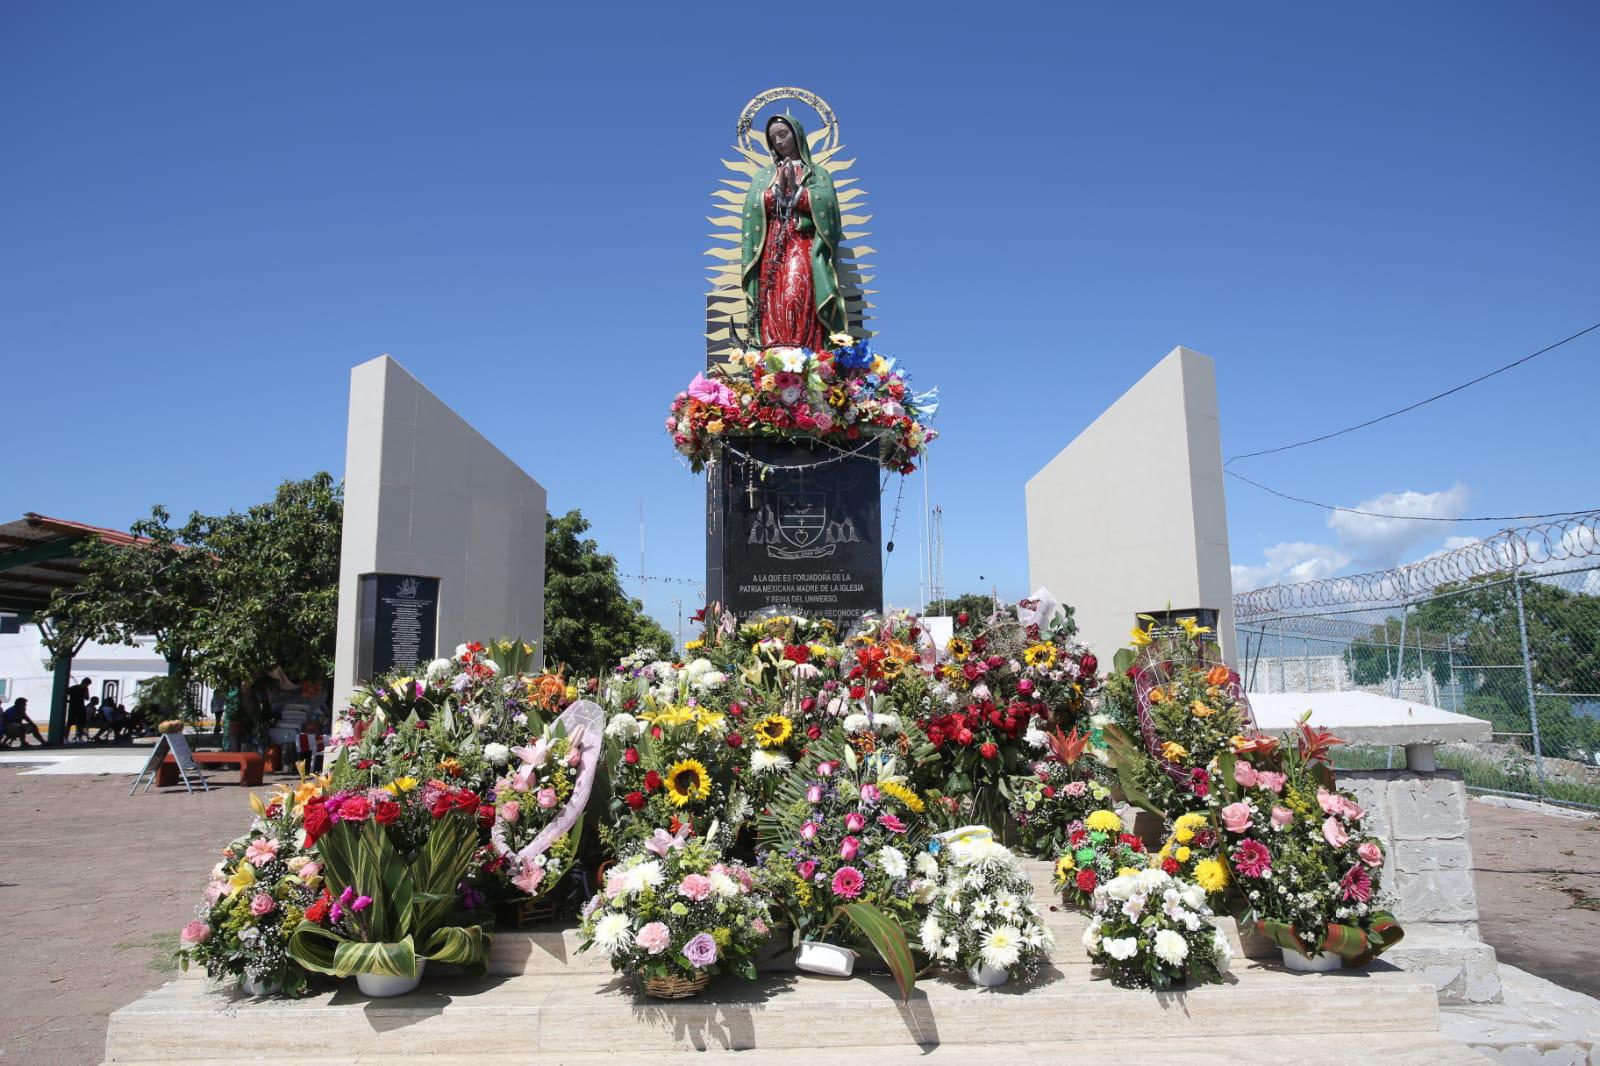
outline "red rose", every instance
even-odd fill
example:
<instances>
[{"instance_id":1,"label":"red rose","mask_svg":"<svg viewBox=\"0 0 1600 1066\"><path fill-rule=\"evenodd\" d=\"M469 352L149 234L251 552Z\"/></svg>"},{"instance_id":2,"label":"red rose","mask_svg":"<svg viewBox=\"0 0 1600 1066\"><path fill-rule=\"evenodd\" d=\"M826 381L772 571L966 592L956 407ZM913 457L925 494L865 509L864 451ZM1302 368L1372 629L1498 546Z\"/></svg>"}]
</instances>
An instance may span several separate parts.
<instances>
[{"instance_id":1,"label":"red rose","mask_svg":"<svg viewBox=\"0 0 1600 1066\"><path fill-rule=\"evenodd\" d=\"M741 703L734 702L729 705L727 713L731 716L736 717L741 717L744 713L744 709Z\"/></svg>"},{"instance_id":2,"label":"red rose","mask_svg":"<svg viewBox=\"0 0 1600 1066\"><path fill-rule=\"evenodd\" d=\"M817 704L816 698L807 696L801 701L801 711L804 713L809 713L813 711Z\"/></svg>"},{"instance_id":3,"label":"red rose","mask_svg":"<svg viewBox=\"0 0 1600 1066\"><path fill-rule=\"evenodd\" d=\"M1073 848L1081 847L1087 841L1087 831L1080 829L1072 832L1069 836L1069 842Z\"/></svg>"},{"instance_id":4,"label":"red rose","mask_svg":"<svg viewBox=\"0 0 1600 1066\"><path fill-rule=\"evenodd\" d=\"M651 770L646 773L643 784L646 792L652 792L658 790L662 784L662 779L660 774L656 770Z\"/></svg>"},{"instance_id":5,"label":"red rose","mask_svg":"<svg viewBox=\"0 0 1600 1066\"><path fill-rule=\"evenodd\" d=\"M491 804L480 804L477 809L477 818L480 825L485 828L492 828L496 819L496 808Z\"/></svg>"},{"instance_id":6,"label":"red rose","mask_svg":"<svg viewBox=\"0 0 1600 1066\"><path fill-rule=\"evenodd\" d=\"M653 725L650 730L652 738L659 740L663 734L661 727Z\"/></svg>"},{"instance_id":7,"label":"red rose","mask_svg":"<svg viewBox=\"0 0 1600 1066\"><path fill-rule=\"evenodd\" d=\"M440 792L430 806L430 816L436 819L444 817L452 808L451 798L448 793Z\"/></svg>"},{"instance_id":8,"label":"red rose","mask_svg":"<svg viewBox=\"0 0 1600 1066\"><path fill-rule=\"evenodd\" d=\"M1169 856L1162 861L1162 870L1169 875L1178 875L1180 868L1180 863L1174 858Z\"/></svg>"},{"instance_id":9,"label":"red rose","mask_svg":"<svg viewBox=\"0 0 1600 1066\"><path fill-rule=\"evenodd\" d=\"M429 728L427 720L418 720L415 724L415 729L424 731Z\"/></svg>"},{"instance_id":10,"label":"red rose","mask_svg":"<svg viewBox=\"0 0 1600 1066\"><path fill-rule=\"evenodd\" d=\"M400 805L396 802L391 800L380 800L375 804L374 813L374 820L380 824L385 825L391 824L399 818L401 811Z\"/></svg>"},{"instance_id":11,"label":"red rose","mask_svg":"<svg viewBox=\"0 0 1600 1066\"><path fill-rule=\"evenodd\" d=\"M867 690L865 686L856 685L851 687L850 692L851 699L856 700L864 699Z\"/></svg>"},{"instance_id":12,"label":"red rose","mask_svg":"<svg viewBox=\"0 0 1600 1066\"><path fill-rule=\"evenodd\" d=\"M806 734L808 739L813 741L820 739L822 732L820 726L813 724L807 727Z\"/></svg>"},{"instance_id":13,"label":"red rose","mask_svg":"<svg viewBox=\"0 0 1600 1066\"><path fill-rule=\"evenodd\" d=\"M968 613L963 611L958 613L955 619L956 624L960 626L967 626L969 619Z\"/></svg>"},{"instance_id":14,"label":"red rose","mask_svg":"<svg viewBox=\"0 0 1600 1066\"><path fill-rule=\"evenodd\" d=\"M307 836L307 848L331 828L332 820L321 800L315 800L307 803L304 809L303 820Z\"/></svg>"},{"instance_id":15,"label":"red rose","mask_svg":"<svg viewBox=\"0 0 1600 1066\"><path fill-rule=\"evenodd\" d=\"M980 747L980 752L985 759L990 760L997 758L999 751L998 746L992 742L985 742Z\"/></svg>"},{"instance_id":16,"label":"red rose","mask_svg":"<svg viewBox=\"0 0 1600 1066\"><path fill-rule=\"evenodd\" d=\"M480 805L480 800L476 793L464 789L454 793L453 802L456 809L475 813Z\"/></svg>"},{"instance_id":17,"label":"red rose","mask_svg":"<svg viewBox=\"0 0 1600 1066\"><path fill-rule=\"evenodd\" d=\"M637 811L645 805L646 800L644 794L638 791L633 791L626 794L625 801L629 808Z\"/></svg>"},{"instance_id":18,"label":"red rose","mask_svg":"<svg viewBox=\"0 0 1600 1066\"><path fill-rule=\"evenodd\" d=\"M738 733L731 733L726 739L727 744L731 747L737 749L741 747L743 743L742 735Z\"/></svg>"},{"instance_id":19,"label":"red rose","mask_svg":"<svg viewBox=\"0 0 1600 1066\"><path fill-rule=\"evenodd\" d=\"M784 651L784 659L800 664L808 663L810 656L809 649L802 645L786 645Z\"/></svg>"},{"instance_id":20,"label":"red rose","mask_svg":"<svg viewBox=\"0 0 1600 1066\"><path fill-rule=\"evenodd\" d=\"M1076 876L1076 886L1082 893L1092 893L1097 885L1097 876L1093 869L1086 868L1079 870Z\"/></svg>"},{"instance_id":21,"label":"red rose","mask_svg":"<svg viewBox=\"0 0 1600 1066\"><path fill-rule=\"evenodd\" d=\"M966 746L970 746L974 738L972 731L968 728L962 727L955 733L955 738L959 744Z\"/></svg>"},{"instance_id":22,"label":"red rose","mask_svg":"<svg viewBox=\"0 0 1600 1066\"><path fill-rule=\"evenodd\" d=\"M1098 663L1096 656L1091 653L1084 656L1080 661L1080 668L1082 673L1091 675L1095 673Z\"/></svg>"},{"instance_id":23,"label":"red rose","mask_svg":"<svg viewBox=\"0 0 1600 1066\"><path fill-rule=\"evenodd\" d=\"M1046 785L1043 789L1043 793L1046 798L1054 798L1056 791L1053 786Z\"/></svg>"},{"instance_id":24,"label":"red rose","mask_svg":"<svg viewBox=\"0 0 1600 1066\"><path fill-rule=\"evenodd\" d=\"M350 796L345 799L339 809L340 820L359 821L366 819L370 812L370 805L365 796Z\"/></svg>"},{"instance_id":25,"label":"red rose","mask_svg":"<svg viewBox=\"0 0 1600 1066\"><path fill-rule=\"evenodd\" d=\"M640 758L639 752L634 748L631 747L625 750L623 758L625 763L629 765L634 765L638 763Z\"/></svg>"}]
</instances>

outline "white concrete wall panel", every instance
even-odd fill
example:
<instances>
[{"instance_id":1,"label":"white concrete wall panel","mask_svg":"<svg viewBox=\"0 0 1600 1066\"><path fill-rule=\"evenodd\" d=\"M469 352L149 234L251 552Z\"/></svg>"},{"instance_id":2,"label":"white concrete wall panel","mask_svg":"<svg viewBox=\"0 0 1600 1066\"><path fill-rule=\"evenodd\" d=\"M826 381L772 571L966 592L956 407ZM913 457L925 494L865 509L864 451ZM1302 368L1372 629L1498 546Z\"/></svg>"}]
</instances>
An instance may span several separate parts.
<instances>
[{"instance_id":1,"label":"white concrete wall panel","mask_svg":"<svg viewBox=\"0 0 1600 1066\"><path fill-rule=\"evenodd\" d=\"M356 593L360 574L379 572L405 573L440 578L438 647L446 652L463 642L512 635L543 642L546 490L387 355L352 368L349 410L334 703L342 708L354 686L356 650Z\"/></svg>"},{"instance_id":2,"label":"white concrete wall panel","mask_svg":"<svg viewBox=\"0 0 1600 1066\"><path fill-rule=\"evenodd\" d=\"M1136 613L1147 609L1217 607L1224 655L1232 659L1234 647L1230 565L1214 364L1205 356L1180 346L1166 356L1026 484L1030 587L1044 587L1075 608L1082 638L1104 660L1126 643Z\"/></svg>"}]
</instances>

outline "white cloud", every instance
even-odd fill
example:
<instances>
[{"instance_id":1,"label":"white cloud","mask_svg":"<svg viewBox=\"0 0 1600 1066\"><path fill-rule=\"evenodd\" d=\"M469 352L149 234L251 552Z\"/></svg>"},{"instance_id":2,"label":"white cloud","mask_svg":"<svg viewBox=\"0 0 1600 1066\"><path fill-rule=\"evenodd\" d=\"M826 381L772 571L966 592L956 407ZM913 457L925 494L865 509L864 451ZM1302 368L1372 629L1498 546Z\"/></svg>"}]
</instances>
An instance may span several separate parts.
<instances>
[{"instance_id":1,"label":"white cloud","mask_svg":"<svg viewBox=\"0 0 1600 1066\"><path fill-rule=\"evenodd\" d=\"M1385 568L1395 565L1411 550L1434 539L1448 527L1447 523L1411 520L1418 518L1449 518L1463 514L1470 492L1460 483L1447 490L1430 493L1411 491L1387 493L1357 503L1353 510L1407 517L1382 518L1342 511L1333 512L1326 522L1335 533L1341 549L1366 568ZM1451 541L1466 542L1467 538L1451 537Z\"/></svg>"},{"instance_id":2,"label":"white cloud","mask_svg":"<svg viewBox=\"0 0 1600 1066\"><path fill-rule=\"evenodd\" d=\"M1233 591L1239 593L1274 584L1303 582L1328 577L1351 562L1351 557L1333 546L1303 542L1283 542L1265 549L1265 563L1253 566L1235 564L1231 567Z\"/></svg>"}]
</instances>

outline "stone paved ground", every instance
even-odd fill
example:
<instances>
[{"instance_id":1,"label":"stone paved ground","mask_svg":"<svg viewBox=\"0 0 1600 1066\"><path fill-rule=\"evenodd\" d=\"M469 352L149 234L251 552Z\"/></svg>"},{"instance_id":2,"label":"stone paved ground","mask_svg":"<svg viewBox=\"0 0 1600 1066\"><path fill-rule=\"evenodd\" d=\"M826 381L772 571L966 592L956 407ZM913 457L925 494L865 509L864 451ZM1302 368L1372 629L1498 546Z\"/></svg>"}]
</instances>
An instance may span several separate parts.
<instances>
[{"instance_id":1,"label":"stone paved ground","mask_svg":"<svg viewBox=\"0 0 1600 1066\"><path fill-rule=\"evenodd\" d=\"M226 784L209 794L186 795L181 788L129 798L127 776L22 776L17 765L0 765L0 1062L71 1064L100 1062L108 1013L168 979L176 930L187 920L218 849L241 830L248 817L244 791ZM1473 803L1470 810L1483 934L1508 962L1576 990L1600 996L1600 911L1579 904L1600 897L1600 821L1576 821Z\"/></svg>"}]
</instances>

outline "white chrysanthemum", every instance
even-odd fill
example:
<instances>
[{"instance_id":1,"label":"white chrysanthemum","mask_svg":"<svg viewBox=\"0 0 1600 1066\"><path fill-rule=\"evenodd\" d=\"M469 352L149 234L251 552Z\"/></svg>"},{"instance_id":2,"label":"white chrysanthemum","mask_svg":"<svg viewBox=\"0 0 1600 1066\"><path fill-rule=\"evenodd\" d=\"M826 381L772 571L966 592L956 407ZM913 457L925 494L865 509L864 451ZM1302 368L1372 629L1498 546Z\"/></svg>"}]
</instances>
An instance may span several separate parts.
<instances>
[{"instance_id":1,"label":"white chrysanthemum","mask_svg":"<svg viewBox=\"0 0 1600 1066\"><path fill-rule=\"evenodd\" d=\"M708 875L714 894L720 897L729 898L738 896L741 891L741 885L737 880L721 870L713 869Z\"/></svg>"},{"instance_id":2,"label":"white chrysanthemum","mask_svg":"<svg viewBox=\"0 0 1600 1066\"><path fill-rule=\"evenodd\" d=\"M594 932L594 947L608 955L612 955L631 946L633 941L633 931L628 916L622 913L610 912L596 922Z\"/></svg>"},{"instance_id":3,"label":"white chrysanthemum","mask_svg":"<svg viewBox=\"0 0 1600 1066\"><path fill-rule=\"evenodd\" d=\"M1164 929L1156 933L1153 944L1154 951L1160 959L1172 966L1179 966L1189 953L1188 944L1182 935L1172 930Z\"/></svg>"},{"instance_id":4,"label":"white chrysanthemum","mask_svg":"<svg viewBox=\"0 0 1600 1066\"><path fill-rule=\"evenodd\" d=\"M708 659L702 657L694 659L685 666L683 671L686 676L692 680L714 671L714 664Z\"/></svg>"},{"instance_id":5,"label":"white chrysanthemum","mask_svg":"<svg viewBox=\"0 0 1600 1066\"><path fill-rule=\"evenodd\" d=\"M445 658L438 658L429 662L425 671L426 678L430 681L437 680L450 672L453 664L451 659Z\"/></svg>"},{"instance_id":6,"label":"white chrysanthemum","mask_svg":"<svg viewBox=\"0 0 1600 1066\"><path fill-rule=\"evenodd\" d=\"M946 891L942 901L945 909L949 911L957 911L961 905L961 895L959 889L955 888L951 888Z\"/></svg>"},{"instance_id":7,"label":"white chrysanthemum","mask_svg":"<svg viewBox=\"0 0 1600 1066\"><path fill-rule=\"evenodd\" d=\"M1230 968L1232 956L1231 946L1226 937L1220 930L1214 930L1213 935L1213 946L1216 957L1218 969L1225 971Z\"/></svg>"},{"instance_id":8,"label":"white chrysanthemum","mask_svg":"<svg viewBox=\"0 0 1600 1066\"><path fill-rule=\"evenodd\" d=\"M694 687L701 692L711 692L723 686L726 682L727 678L725 674L719 671L711 671L697 678L694 682Z\"/></svg>"},{"instance_id":9,"label":"white chrysanthemum","mask_svg":"<svg viewBox=\"0 0 1600 1066\"><path fill-rule=\"evenodd\" d=\"M844 719L843 725L844 731L852 733L866 731L869 727L869 720L867 714L856 712L847 715Z\"/></svg>"},{"instance_id":10,"label":"white chrysanthemum","mask_svg":"<svg viewBox=\"0 0 1600 1066\"><path fill-rule=\"evenodd\" d=\"M914 861L915 869L920 876L931 881L936 881L939 876L939 868L937 859L929 852L924 851L918 853Z\"/></svg>"},{"instance_id":11,"label":"white chrysanthemum","mask_svg":"<svg viewBox=\"0 0 1600 1066\"><path fill-rule=\"evenodd\" d=\"M509 762L510 750L504 743L492 742L484 745L482 754L486 761L495 766L504 766Z\"/></svg>"},{"instance_id":12,"label":"white chrysanthemum","mask_svg":"<svg viewBox=\"0 0 1600 1066\"><path fill-rule=\"evenodd\" d=\"M729 802L725 817L727 824L737 826L748 818L752 811L752 805L749 797L740 791L734 795Z\"/></svg>"},{"instance_id":13,"label":"white chrysanthemum","mask_svg":"<svg viewBox=\"0 0 1600 1066\"><path fill-rule=\"evenodd\" d=\"M643 725L639 719L628 713L620 713L613 716L608 723L605 730L606 736L626 740L639 736L643 730Z\"/></svg>"},{"instance_id":14,"label":"white chrysanthemum","mask_svg":"<svg viewBox=\"0 0 1600 1066\"><path fill-rule=\"evenodd\" d=\"M1010 866L1015 864L1015 856L1008 848L991 839L978 838L954 841L949 848L953 860L959 866L975 868L982 867Z\"/></svg>"},{"instance_id":15,"label":"white chrysanthemum","mask_svg":"<svg viewBox=\"0 0 1600 1066\"><path fill-rule=\"evenodd\" d=\"M1016 964L1020 957L1022 946L1022 938L1019 930L1010 925L998 925L983 936L980 947L980 955L985 965L999 969L1008 969Z\"/></svg>"},{"instance_id":16,"label":"white chrysanthemum","mask_svg":"<svg viewBox=\"0 0 1600 1066\"><path fill-rule=\"evenodd\" d=\"M895 714L874 714L872 723L874 728L878 733L886 735L900 732L902 727L900 718Z\"/></svg>"},{"instance_id":17,"label":"white chrysanthemum","mask_svg":"<svg viewBox=\"0 0 1600 1066\"><path fill-rule=\"evenodd\" d=\"M1023 739L1028 746L1037 749L1043 749L1048 745L1049 737L1037 724L1037 720L1033 718L1024 734Z\"/></svg>"},{"instance_id":18,"label":"white chrysanthemum","mask_svg":"<svg viewBox=\"0 0 1600 1066\"><path fill-rule=\"evenodd\" d=\"M877 854L877 862L881 869L892 878L897 880L906 876L908 872L908 864L904 854L894 847L884 847Z\"/></svg>"},{"instance_id":19,"label":"white chrysanthemum","mask_svg":"<svg viewBox=\"0 0 1600 1066\"><path fill-rule=\"evenodd\" d=\"M919 880L912 885L911 894L914 903L923 906L930 904L938 896L939 886L935 881Z\"/></svg>"},{"instance_id":20,"label":"white chrysanthemum","mask_svg":"<svg viewBox=\"0 0 1600 1066\"><path fill-rule=\"evenodd\" d=\"M937 954L941 949L945 933L935 915L929 914L921 924L919 934L922 950L930 954Z\"/></svg>"},{"instance_id":21,"label":"white chrysanthemum","mask_svg":"<svg viewBox=\"0 0 1600 1066\"><path fill-rule=\"evenodd\" d=\"M952 933L946 939L943 950L939 953L942 960L947 961L953 961L958 958L960 951L960 940L958 935Z\"/></svg>"},{"instance_id":22,"label":"white chrysanthemum","mask_svg":"<svg viewBox=\"0 0 1600 1066\"><path fill-rule=\"evenodd\" d=\"M805 373L807 358L803 350L797 347L784 347L775 350L780 362L780 369L786 372L798 374Z\"/></svg>"},{"instance_id":23,"label":"white chrysanthemum","mask_svg":"<svg viewBox=\"0 0 1600 1066\"><path fill-rule=\"evenodd\" d=\"M1123 961L1133 957L1137 953L1138 947L1137 937L1126 937L1124 938L1107 938L1102 942L1102 946L1107 955L1116 960Z\"/></svg>"},{"instance_id":24,"label":"white chrysanthemum","mask_svg":"<svg viewBox=\"0 0 1600 1066\"><path fill-rule=\"evenodd\" d=\"M756 775L774 774L784 771L792 764L792 760L785 754L756 748L751 754L750 771Z\"/></svg>"},{"instance_id":25,"label":"white chrysanthemum","mask_svg":"<svg viewBox=\"0 0 1600 1066\"><path fill-rule=\"evenodd\" d=\"M664 873L661 863L656 860L651 860L624 867L622 871L622 888L624 896L641 892L646 888L657 888L664 882Z\"/></svg>"}]
</instances>

